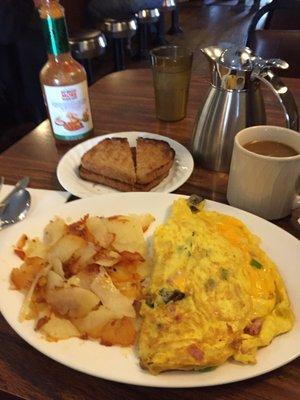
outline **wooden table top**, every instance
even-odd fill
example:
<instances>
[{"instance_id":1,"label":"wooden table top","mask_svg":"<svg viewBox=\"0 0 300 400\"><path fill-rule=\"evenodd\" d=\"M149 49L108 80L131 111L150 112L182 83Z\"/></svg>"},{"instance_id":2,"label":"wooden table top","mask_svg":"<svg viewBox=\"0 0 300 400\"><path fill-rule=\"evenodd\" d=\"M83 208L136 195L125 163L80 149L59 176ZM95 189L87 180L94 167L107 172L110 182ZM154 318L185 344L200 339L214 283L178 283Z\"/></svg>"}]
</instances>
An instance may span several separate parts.
<instances>
[{"instance_id":1,"label":"wooden table top","mask_svg":"<svg viewBox=\"0 0 300 400\"><path fill-rule=\"evenodd\" d=\"M53 399L73 400L92 399L110 400L118 398L135 400L141 398L167 400L178 398L194 400L300 400L300 358L272 372L247 381L207 388L183 389L162 389L138 387L111 382L89 376L68 368L46 357L31 347L15 334L1 316L0 318L0 399L26 399L30 400ZM172 124L156 120L154 108L154 96L151 71L146 69L128 70L111 74L96 82L90 89L90 93L95 130L94 136L112 132L129 131L145 131L164 135L176 140L189 148L196 113L208 90L208 77L192 75L187 117L181 121ZM49 122L45 121L35 129L0 155L0 174L6 177L6 183L14 184L20 177L27 175L31 178L30 186L34 188L61 189L55 174L57 163L68 147L56 146L50 130ZM196 167L190 179L175 192L187 194L195 193L217 201L226 202L227 174L212 172ZM269 124L284 126L283 116L279 106L271 93L264 91ZM300 232L297 220L300 216L299 208L291 216L275 223L299 238ZM300 79L284 79L291 90L300 110Z\"/></svg>"}]
</instances>

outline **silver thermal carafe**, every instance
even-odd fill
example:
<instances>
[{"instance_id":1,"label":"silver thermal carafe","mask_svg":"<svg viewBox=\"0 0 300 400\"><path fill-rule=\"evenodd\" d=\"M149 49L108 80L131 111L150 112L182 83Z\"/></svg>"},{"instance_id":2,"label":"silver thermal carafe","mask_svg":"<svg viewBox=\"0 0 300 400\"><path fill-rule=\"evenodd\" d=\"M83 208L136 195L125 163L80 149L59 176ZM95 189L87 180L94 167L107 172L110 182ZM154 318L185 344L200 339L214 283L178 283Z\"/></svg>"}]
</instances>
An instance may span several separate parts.
<instances>
[{"instance_id":1,"label":"silver thermal carafe","mask_svg":"<svg viewBox=\"0 0 300 400\"><path fill-rule=\"evenodd\" d=\"M272 67L284 69L289 67L285 61L278 59L265 60L252 54L250 48L231 48L225 49L214 46L210 46L201 50L210 62L212 77L211 85L207 97L198 114L194 129L192 144L192 150L195 160L205 168L217 171L229 171L230 163L235 135L245 127L266 124L265 108L260 86L261 81L269 86L277 97L283 109L287 128L298 130L298 111L293 96L285 85L273 72Z\"/></svg>"}]
</instances>

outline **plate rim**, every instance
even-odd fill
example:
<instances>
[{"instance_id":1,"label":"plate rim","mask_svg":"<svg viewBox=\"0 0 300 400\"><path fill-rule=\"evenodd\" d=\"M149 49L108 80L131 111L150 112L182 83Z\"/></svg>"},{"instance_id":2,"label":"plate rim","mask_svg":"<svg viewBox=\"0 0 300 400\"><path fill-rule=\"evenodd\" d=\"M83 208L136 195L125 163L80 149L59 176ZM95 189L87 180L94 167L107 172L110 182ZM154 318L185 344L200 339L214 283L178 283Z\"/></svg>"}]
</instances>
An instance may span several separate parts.
<instances>
[{"instance_id":1,"label":"plate rim","mask_svg":"<svg viewBox=\"0 0 300 400\"><path fill-rule=\"evenodd\" d=\"M34 335L32 335L32 340L13 326L6 317L6 312L3 313L3 302L0 300L0 310L7 323L11 326L15 333L28 343L28 344L41 353L65 366L81 372L101 379L138 386L151 387L174 388L190 388L215 386L220 385L247 380L263 375L279 368L287 364L300 356L300 349L292 356L273 367L267 368L263 371L258 371L246 377L237 377L225 379L218 379L217 382L207 383L201 384L201 375L199 375L199 382L196 384L192 382L185 384L171 382L166 384L162 381L155 383L146 383L137 382L133 379L129 378L118 379L109 377L106 373L100 375L95 372L87 371L83 368L71 366L67 361L63 361L54 355L51 354L50 348L45 351L40 349L38 344L34 344ZM259 220L284 235L296 245L297 245L300 250L300 241L288 232L276 225L260 217L243 210L238 209L229 205L211 200L205 200L212 206L218 204L230 209L237 210L241 213ZM52 210L47 210L47 214L52 216L60 213L71 204L92 201L102 196L92 196L88 198L78 199L61 205L57 208L53 208ZM28 219L10 228L10 232L12 232L22 225L25 230L27 225L29 226L34 222L40 220L38 215ZM140 192L135 192L131 193L112 193L105 195L109 197L132 196L148 196L150 193ZM189 196L178 194L152 192L149 196L168 197L172 197L174 200L181 197L186 198ZM186 371L187 375L189 372L196 373L191 371ZM5 233L1 232L0 236ZM46 215L46 211L42 214Z\"/></svg>"},{"instance_id":2,"label":"plate rim","mask_svg":"<svg viewBox=\"0 0 300 400\"><path fill-rule=\"evenodd\" d=\"M74 190L70 191L70 187L64 183L64 179L62 176L63 173L62 168L63 165L71 154L82 147L85 144L92 143L96 143L92 145L95 145L106 138L115 137L119 135L123 135L127 137L132 134L136 135L140 135L143 137L149 136L155 138L155 136L159 140L166 140L172 147L172 143L179 147L184 154L188 159L189 166L187 171L181 180L178 181L181 183L175 183L166 190L156 192L151 190L150 189L149 193L155 192L156 193L170 193L174 191L183 185L190 177L194 170L195 163L192 155L188 148L176 140L164 135L159 134L151 132L141 131L120 131L118 132L113 132L99 135L86 140L76 145L67 151L62 157L59 161L56 170L56 175L59 182L62 187L67 191L73 195L79 198L86 198L91 197L96 195L100 195L118 193L123 193L120 191L109 191L102 193L96 193L90 192L87 196L82 196L79 191ZM95 183L95 185L99 185L106 189L105 185ZM176 151L175 153L175 161L176 159ZM169 179L167 177L163 179ZM91 145L89 149L93 146Z\"/></svg>"}]
</instances>

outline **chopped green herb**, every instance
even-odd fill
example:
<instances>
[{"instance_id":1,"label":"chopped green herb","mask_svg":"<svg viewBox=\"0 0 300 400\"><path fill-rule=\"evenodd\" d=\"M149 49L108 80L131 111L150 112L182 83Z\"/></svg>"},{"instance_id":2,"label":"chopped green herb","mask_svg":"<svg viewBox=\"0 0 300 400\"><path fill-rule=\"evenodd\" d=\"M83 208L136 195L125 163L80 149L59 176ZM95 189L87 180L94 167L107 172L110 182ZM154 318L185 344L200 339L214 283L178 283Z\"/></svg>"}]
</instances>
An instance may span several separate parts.
<instances>
[{"instance_id":1,"label":"chopped green herb","mask_svg":"<svg viewBox=\"0 0 300 400\"><path fill-rule=\"evenodd\" d=\"M192 195L187 199L188 205L190 209L193 213L196 213L202 210L204 206L204 199L201 197L196 195Z\"/></svg>"},{"instance_id":2,"label":"chopped green herb","mask_svg":"<svg viewBox=\"0 0 300 400\"><path fill-rule=\"evenodd\" d=\"M163 300L165 304L166 304L171 301L177 301L182 299L185 297L185 293L184 293L177 289L173 290L163 288L159 290L159 293Z\"/></svg>"},{"instance_id":3,"label":"chopped green herb","mask_svg":"<svg viewBox=\"0 0 300 400\"><path fill-rule=\"evenodd\" d=\"M191 253L189 249L189 246L192 246L190 245L188 246L177 246L176 250L180 253L184 251L186 251L189 258L191 255Z\"/></svg>"},{"instance_id":4,"label":"chopped green herb","mask_svg":"<svg viewBox=\"0 0 300 400\"><path fill-rule=\"evenodd\" d=\"M262 268L262 264L256 260L255 259L251 259L250 264L252 266L258 269L261 269Z\"/></svg>"},{"instance_id":5,"label":"chopped green herb","mask_svg":"<svg viewBox=\"0 0 300 400\"><path fill-rule=\"evenodd\" d=\"M199 371L199 372L204 373L212 371L216 369L218 367L214 366L210 366L210 367L201 368Z\"/></svg>"},{"instance_id":6,"label":"chopped green herb","mask_svg":"<svg viewBox=\"0 0 300 400\"><path fill-rule=\"evenodd\" d=\"M216 282L213 278L209 278L205 283L205 290L208 291L214 289L216 286Z\"/></svg>"},{"instance_id":7,"label":"chopped green herb","mask_svg":"<svg viewBox=\"0 0 300 400\"><path fill-rule=\"evenodd\" d=\"M145 302L150 308L154 308L154 296L150 294L148 294L146 298L146 301Z\"/></svg>"},{"instance_id":8,"label":"chopped green herb","mask_svg":"<svg viewBox=\"0 0 300 400\"><path fill-rule=\"evenodd\" d=\"M223 268L221 268L220 273L221 278L222 280L226 280L226 281L228 280L229 272L227 269Z\"/></svg>"}]
</instances>

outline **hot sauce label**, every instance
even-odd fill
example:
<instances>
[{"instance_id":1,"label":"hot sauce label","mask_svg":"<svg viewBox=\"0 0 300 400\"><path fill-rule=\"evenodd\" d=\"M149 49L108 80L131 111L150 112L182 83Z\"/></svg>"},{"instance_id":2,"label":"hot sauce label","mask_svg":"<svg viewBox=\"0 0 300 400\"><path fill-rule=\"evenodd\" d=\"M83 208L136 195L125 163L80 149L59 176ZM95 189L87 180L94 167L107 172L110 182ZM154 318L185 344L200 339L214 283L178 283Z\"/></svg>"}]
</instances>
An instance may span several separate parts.
<instances>
[{"instance_id":1,"label":"hot sauce label","mask_svg":"<svg viewBox=\"0 0 300 400\"><path fill-rule=\"evenodd\" d=\"M56 138L62 140L74 140L84 138L93 128L87 85L86 81L77 84L68 86L50 86L44 85L44 88L47 105L53 131Z\"/></svg>"}]
</instances>

